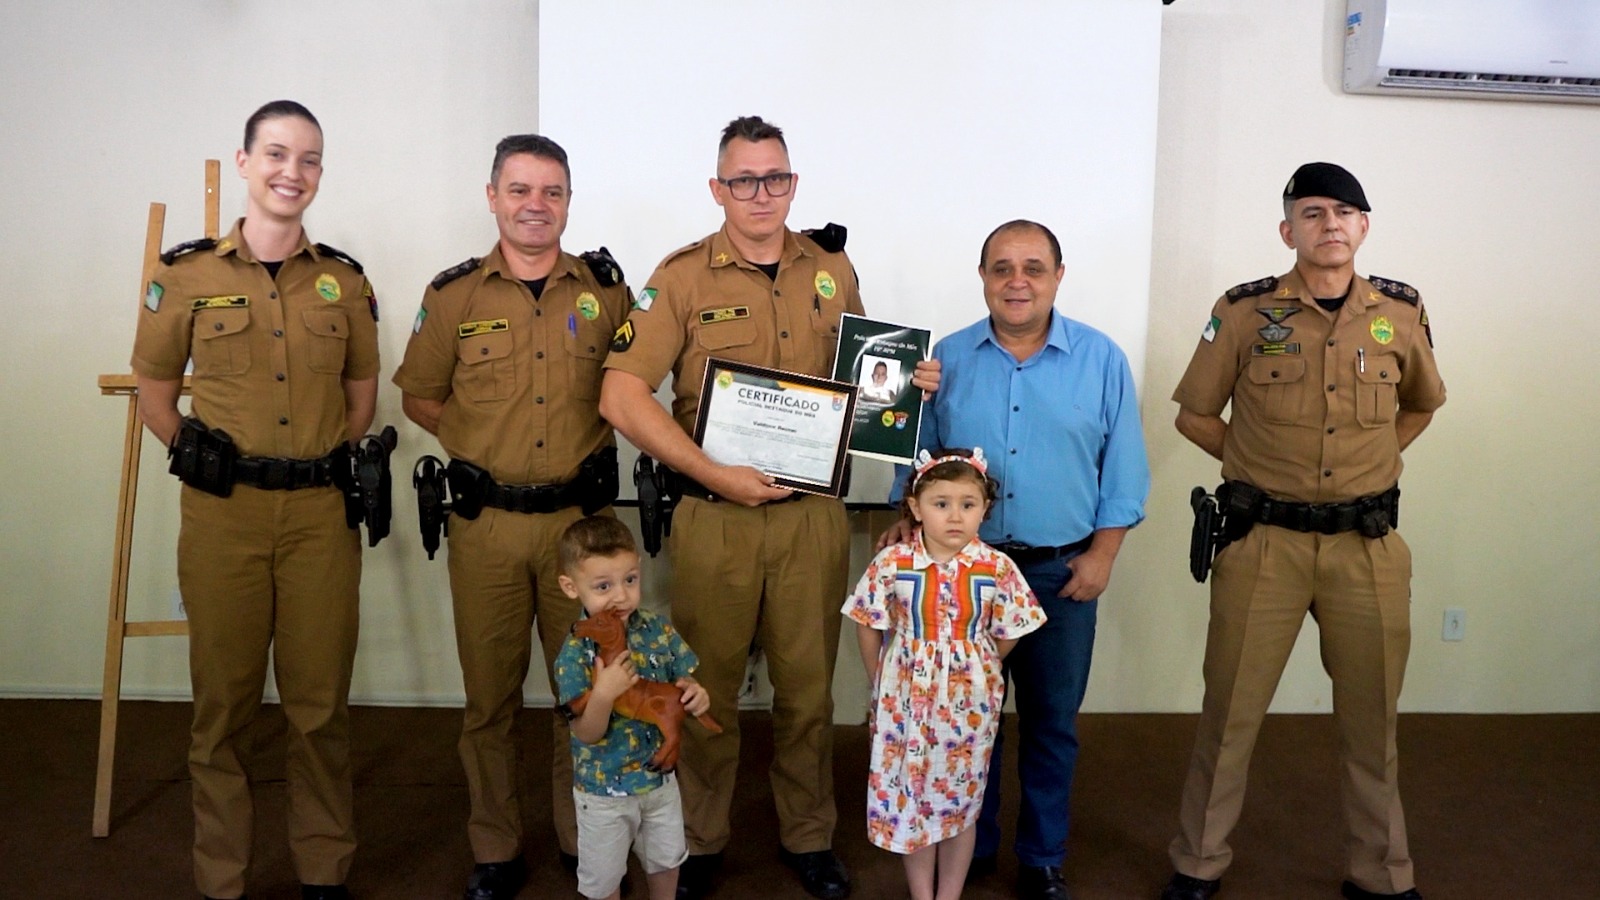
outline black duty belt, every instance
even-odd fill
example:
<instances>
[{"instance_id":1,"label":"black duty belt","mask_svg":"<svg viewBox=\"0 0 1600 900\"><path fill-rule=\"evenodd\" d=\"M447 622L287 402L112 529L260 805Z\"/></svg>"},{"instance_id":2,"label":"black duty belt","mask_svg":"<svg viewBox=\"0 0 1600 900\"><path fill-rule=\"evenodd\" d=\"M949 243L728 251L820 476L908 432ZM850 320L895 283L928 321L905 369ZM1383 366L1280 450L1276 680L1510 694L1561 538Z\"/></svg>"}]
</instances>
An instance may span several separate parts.
<instances>
[{"instance_id":1,"label":"black duty belt","mask_svg":"<svg viewBox=\"0 0 1600 900\"><path fill-rule=\"evenodd\" d=\"M712 502L725 502L725 498L716 495L699 482L670 469L666 469L669 486L677 495L692 497ZM761 505L772 505L799 500L807 496L805 492L795 491L786 497L766 502Z\"/></svg>"},{"instance_id":2,"label":"black duty belt","mask_svg":"<svg viewBox=\"0 0 1600 900\"><path fill-rule=\"evenodd\" d=\"M1379 537L1397 523L1399 490L1397 486L1385 492L1344 503L1313 504L1282 501L1266 496L1262 497L1254 512L1255 521L1300 532L1331 535L1351 531L1361 531L1369 537Z\"/></svg>"},{"instance_id":3,"label":"black duty belt","mask_svg":"<svg viewBox=\"0 0 1600 900\"><path fill-rule=\"evenodd\" d=\"M526 514L549 514L569 507L581 505L585 498L586 486L577 480L563 484L541 485L506 485L491 481L485 494L484 505L508 511Z\"/></svg>"},{"instance_id":4,"label":"black duty belt","mask_svg":"<svg viewBox=\"0 0 1600 900\"><path fill-rule=\"evenodd\" d=\"M337 462L346 450L339 448L323 458L309 460L263 457L240 457L234 463L234 482L266 490L292 490L333 485Z\"/></svg>"},{"instance_id":5,"label":"black duty belt","mask_svg":"<svg viewBox=\"0 0 1600 900\"><path fill-rule=\"evenodd\" d=\"M1072 543L1054 547L1047 546L1043 547L1014 542L1008 542L990 545L995 549L1005 554L1020 566L1031 565L1081 553L1090 547L1093 535Z\"/></svg>"}]
</instances>

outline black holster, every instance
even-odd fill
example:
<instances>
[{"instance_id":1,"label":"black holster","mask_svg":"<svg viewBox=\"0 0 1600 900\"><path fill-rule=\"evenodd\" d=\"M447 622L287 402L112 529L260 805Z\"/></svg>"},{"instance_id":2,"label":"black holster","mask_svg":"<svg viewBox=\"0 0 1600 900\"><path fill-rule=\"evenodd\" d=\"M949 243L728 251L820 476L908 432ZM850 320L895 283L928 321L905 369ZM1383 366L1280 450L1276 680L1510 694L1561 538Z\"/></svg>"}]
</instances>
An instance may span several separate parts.
<instances>
[{"instance_id":1,"label":"black holster","mask_svg":"<svg viewBox=\"0 0 1600 900\"><path fill-rule=\"evenodd\" d=\"M181 419L179 431L169 451L169 472L191 487L221 497L230 497L235 481L235 465L239 456L234 440L222 429L209 429L194 415Z\"/></svg>"},{"instance_id":2,"label":"black holster","mask_svg":"<svg viewBox=\"0 0 1600 900\"><path fill-rule=\"evenodd\" d=\"M651 456L641 453L635 463L633 477L638 497L643 545L650 556L655 557L662 546L663 535L670 536L672 514L679 498L665 465L657 465Z\"/></svg>"},{"instance_id":3,"label":"black holster","mask_svg":"<svg viewBox=\"0 0 1600 900\"><path fill-rule=\"evenodd\" d=\"M1244 537L1255 523L1260 504L1265 494L1252 486L1241 482L1230 482L1219 485L1214 495L1208 495L1203 487L1192 488L1190 503L1195 515L1190 544L1190 571L1196 582L1203 583L1207 580L1214 559L1227 545Z\"/></svg>"},{"instance_id":4,"label":"black holster","mask_svg":"<svg viewBox=\"0 0 1600 900\"><path fill-rule=\"evenodd\" d=\"M418 496L419 523L423 545L428 556L432 560L441 543L441 534L448 535L448 515L451 510L451 502L444 463L435 456L425 455L419 459L414 468L412 482Z\"/></svg>"},{"instance_id":5,"label":"black holster","mask_svg":"<svg viewBox=\"0 0 1600 900\"><path fill-rule=\"evenodd\" d=\"M346 444L336 449L335 483L344 495L347 525L355 530L364 522L367 527L369 547L374 547L390 533L392 516L392 480L390 459L398 440L396 428L386 425L379 434L364 436L352 451Z\"/></svg>"},{"instance_id":6,"label":"black holster","mask_svg":"<svg viewBox=\"0 0 1600 900\"><path fill-rule=\"evenodd\" d=\"M612 504L618 498L620 487L617 448L613 446L602 448L589 455L581 464L576 481L584 488L579 506L585 516L591 515Z\"/></svg>"}]
</instances>

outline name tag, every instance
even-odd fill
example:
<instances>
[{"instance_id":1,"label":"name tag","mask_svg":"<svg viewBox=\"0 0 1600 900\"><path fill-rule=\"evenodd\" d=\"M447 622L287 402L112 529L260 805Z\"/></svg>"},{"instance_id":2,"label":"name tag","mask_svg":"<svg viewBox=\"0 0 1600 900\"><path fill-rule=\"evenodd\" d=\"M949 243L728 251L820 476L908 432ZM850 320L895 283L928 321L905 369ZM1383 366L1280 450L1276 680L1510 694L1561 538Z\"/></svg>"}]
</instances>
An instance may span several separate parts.
<instances>
[{"instance_id":1,"label":"name tag","mask_svg":"<svg viewBox=\"0 0 1600 900\"><path fill-rule=\"evenodd\" d=\"M1271 342L1267 343L1252 345L1252 356L1298 355L1301 351L1301 346L1299 342Z\"/></svg>"},{"instance_id":2,"label":"name tag","mask_svg":"<svg viewBox=\"0 0 1600 900\"><path fill-rule=\"evenodd\" d=\"M503 319L483 320L463 323L458 326L458 337L465 338L482 334L509 331L509 319Z\"/></svg>"},{"instance_id":3,"label":"name tag","mask_svg":"<svg viewBox=\"0 0 1600 900\"><path fill-rule=\"evenodd\" d=\"M703 311L699 317L701 324L708 324L750 317L749 307L745 306L734 307Z\"/></svg>"},{"instance_id":4,"label":"name tag","mask_svg":"<svg viewBox=\"0 0 1600 900\"><path fill-rule=\"evenodd\" d=\"M244 295L228 295L197 298L192 301L191 311L199 311L205 309L228 308L240 308L249 306L248 296Z\"/></svg>"}]
</instances>

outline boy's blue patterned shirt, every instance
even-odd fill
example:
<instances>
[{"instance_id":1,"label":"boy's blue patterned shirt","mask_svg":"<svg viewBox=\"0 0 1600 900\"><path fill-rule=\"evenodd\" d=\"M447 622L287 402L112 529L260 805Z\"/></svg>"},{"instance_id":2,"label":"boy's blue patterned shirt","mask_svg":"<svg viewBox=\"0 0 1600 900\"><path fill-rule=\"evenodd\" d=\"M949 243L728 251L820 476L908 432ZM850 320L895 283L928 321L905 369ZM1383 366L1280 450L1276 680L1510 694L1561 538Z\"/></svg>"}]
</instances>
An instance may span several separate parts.
<instances>
[{"instance_id":1,"label":"boy's blue patterned shirt","mask_svg":"<svg viewBox=\"0 0 1600 900\"><path fill-rule=\"evenodd\" d=\"M592 745L571 737L575 786L589 794L628 796L646 793L664 783L664 776L644 767L662 743L662 734L655 725L619 715L613 710L604 736ZM641 608L631 613L626 626L626 641L640 679L672 683L697 669L699 659L667 621ZM558 705L567 705L590 689L594 656L598 649L594 641L568 633L554 665Z\"/></svg>"}]
</instances>

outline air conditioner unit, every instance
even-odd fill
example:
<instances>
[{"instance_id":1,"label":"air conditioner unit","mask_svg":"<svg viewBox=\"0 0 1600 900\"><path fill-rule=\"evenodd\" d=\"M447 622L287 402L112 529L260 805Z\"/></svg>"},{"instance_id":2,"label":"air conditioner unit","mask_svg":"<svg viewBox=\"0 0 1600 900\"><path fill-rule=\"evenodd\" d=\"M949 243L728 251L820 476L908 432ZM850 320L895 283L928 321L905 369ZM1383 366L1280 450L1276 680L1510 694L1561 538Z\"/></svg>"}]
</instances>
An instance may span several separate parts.
<instances>
[{"instance_id":1,"label":"air conditioner unit","mask_svg":"<svg viewBox=\"0 0 1600 900\"><path fill-rule=\"evenodd\" d=\"M1416 95L1457 95L1491 99L1521 99L1600 103L1600 0L1347 0L1343 87L1349 93Z\"/></svg>"}]
</instances>

